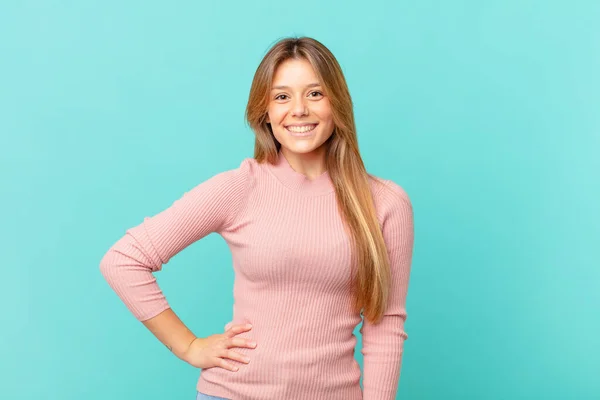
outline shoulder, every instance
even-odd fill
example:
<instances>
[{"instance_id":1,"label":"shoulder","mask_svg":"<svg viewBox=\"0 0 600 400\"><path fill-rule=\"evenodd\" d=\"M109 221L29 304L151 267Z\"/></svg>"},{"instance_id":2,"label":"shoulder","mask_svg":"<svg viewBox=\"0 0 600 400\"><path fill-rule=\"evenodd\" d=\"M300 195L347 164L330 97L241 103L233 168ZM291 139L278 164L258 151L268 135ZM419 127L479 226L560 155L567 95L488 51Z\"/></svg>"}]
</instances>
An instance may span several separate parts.
<instances>
[{"instance_id":1,"label":"shoulder","mask_svg":"<svg viewBox=\"0 0 600 400\"><path fill-rule=\"evenodd\" d=\"M228 175L235 176L246 177L250 176L255 173L260 166L254 158L249 157L241 160L241 161L237 167L224 171L223 173Z\"/></svg>"},{"instance_id":2,"label":"shoulder","mask_svg":"<svg viewBox=\"0 0 600 400\"><path fill-rule=\"evenodd\" d=\"M221 233L231 228L235 223L236 217L245 204L254 181L254 177L257 170L257 164L255 158L245 158L234 168L223 170L195 187L192 191L191 203L204 214L210 210L224 218L216 220L221 221L221 225L215 228L215 232Z\"/></svg>"},{"instance_id":3,"label":"shoulder","mask_svg":"<svg viewBox=\"0 0 600 400\"><path fill-rule=\"evenodd\" d=\"M406 190L399 184L391 180L377 177L373 177L372 181L374 206L376 210L377 218L380 224L386 243L389 248L396 248L403 243L405 248L413 246L408 242L414 240L414 214L411 200Z\"/></svg>"},{"instance_id":4,"label":"shoulder","mask_svg":"<svg viewBox=\"0 0 600 400\"><path fill-rule=\"evenodd\" d=\"M236 167L225 170L213 176L214 179L228 183L229 185L233 185L237 187L241 186L243 187L247 186L248 182L256 175L257 171L260 167L256 160L253 158L244 158Z\"/></svg>"},{"instance_id":5,"label":"shoulder","mask_svg":"<svg viewBox=\"0 0 600 400\"><path fill-rule=\"evenodd\" d=\"M240 197L244 197L253 179L252 178L255 173L257 167L255 158L245 158L234 168L226 169L219 172L215 173L205 180L198 183L185 193L187 195L192 195L192 197L204 197L209 196L230 198L231 196Z\"/></svg>"},{"instance_id":6,"label":"shoulder","mask_svg":"<svg viewBox=\"0 0 600 400\"><path fill-rule=\"evenodd\" d=\"M382 212L390 208L394 208L401 207L410 209L412 212L412 203L409 195L403 186L392 180L380 177L370 174L369 176L369 180L373 197L377 210Z\"/></svg>"}]
</instances>

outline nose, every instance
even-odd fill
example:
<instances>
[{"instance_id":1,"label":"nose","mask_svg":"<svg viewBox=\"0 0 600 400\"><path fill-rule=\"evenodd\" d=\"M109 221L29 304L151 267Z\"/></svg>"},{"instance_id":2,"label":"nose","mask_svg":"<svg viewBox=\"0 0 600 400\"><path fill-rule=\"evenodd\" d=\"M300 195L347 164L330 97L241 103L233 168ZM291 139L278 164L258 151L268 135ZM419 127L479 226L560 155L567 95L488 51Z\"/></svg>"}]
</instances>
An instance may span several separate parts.
<instances>
[{"instance_id":1,"label":"nose","mask_svg":"<svg viewBox=\"0 0 600 400\"><path fill-rule=\"evenodd\" d=\"M292 109L292 115L295 116L301 116L307 114L308 111L306 106L305 101L302 97L299 97L298 99L293 102Z\"/></svg>"}]
</instances>

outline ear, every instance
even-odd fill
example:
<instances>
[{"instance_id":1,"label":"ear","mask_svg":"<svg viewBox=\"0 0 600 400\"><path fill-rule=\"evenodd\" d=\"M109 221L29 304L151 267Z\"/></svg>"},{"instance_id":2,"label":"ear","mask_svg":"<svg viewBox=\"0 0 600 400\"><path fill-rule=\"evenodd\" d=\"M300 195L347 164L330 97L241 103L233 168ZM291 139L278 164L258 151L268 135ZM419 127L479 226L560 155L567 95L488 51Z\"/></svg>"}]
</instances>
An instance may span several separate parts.
<instances>
[{"instance_id":1,"label":"ear","mask_svg":"<svg viewBox=\"0 0 600 400\"><path fill-rule=\"evenodd\" d=\"M268 114L267 113L266 119L266 123L270 123L270 119Z\"/></svg>"}]
</instances>

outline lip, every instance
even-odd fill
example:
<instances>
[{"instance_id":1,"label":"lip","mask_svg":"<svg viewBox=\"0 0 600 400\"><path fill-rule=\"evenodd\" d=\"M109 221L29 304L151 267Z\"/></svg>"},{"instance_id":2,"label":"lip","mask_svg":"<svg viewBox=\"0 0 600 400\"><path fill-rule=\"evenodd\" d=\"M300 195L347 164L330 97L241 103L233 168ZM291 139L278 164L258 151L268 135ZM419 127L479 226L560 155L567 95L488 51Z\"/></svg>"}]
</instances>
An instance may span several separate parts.
<instances>
[{"instance_id":1,"label":"lip","mask_svg":"<svg viewBox=\"0 0 600 400\"><path fill-rule=\"evenodd\" d=\"M312 136L315 132L318 125L318 123L314 124L309 124L295 125L297 124L290 125L286 125L285 127L287 131L291 136L298 137L307 137ZM305 126L307 125L314 125L314 128L306 132L294 132L288 129L288 126Z\"/></svg>"},{"instance_id":2,"label":"lip","mask_svg":"<svg viewBox=\"0 0 600 400\"><path fill-rule=\"evenodd\" d=\"M291 126L301 127L303 126L314 125L318 125L318 122L314 122L316 123L303 123L293 124L283 125L287 128Z\"/></svg>"}]
</instances>

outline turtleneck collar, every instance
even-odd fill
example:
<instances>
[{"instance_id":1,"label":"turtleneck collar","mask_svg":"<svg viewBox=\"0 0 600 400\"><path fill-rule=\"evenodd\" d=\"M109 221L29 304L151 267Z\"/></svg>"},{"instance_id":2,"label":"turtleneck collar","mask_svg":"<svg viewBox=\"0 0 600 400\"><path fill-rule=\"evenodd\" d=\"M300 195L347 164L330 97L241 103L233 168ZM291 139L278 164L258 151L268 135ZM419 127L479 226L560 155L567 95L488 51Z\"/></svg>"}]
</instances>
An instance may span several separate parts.
<instances>
[{"instance_id":1,"label":"turtleneck collar","mask_svg":"<svg viewBox=\"0 0 600 400\"><path fill-rule=\"evenodd\" d=\"M311 180L303 174L294 170L289 163L281 151L280 149L278 152L276 163L274 164L267 163L268 168L283 185L293 190L309 196L314 195L321 195L334 192L334 187L328 172L326 171L316 178Z\"/></svg>"}]
</instances>

